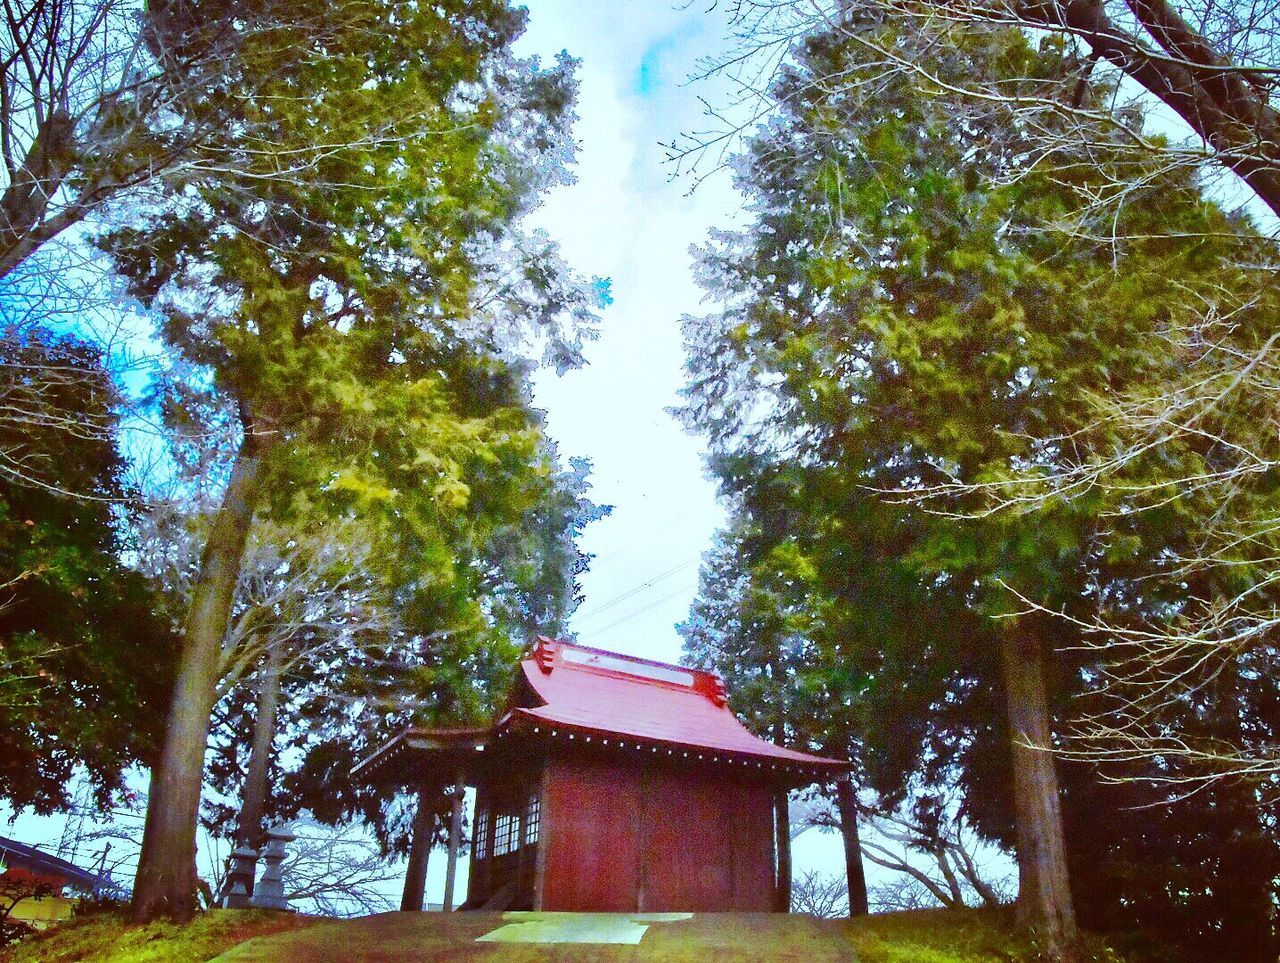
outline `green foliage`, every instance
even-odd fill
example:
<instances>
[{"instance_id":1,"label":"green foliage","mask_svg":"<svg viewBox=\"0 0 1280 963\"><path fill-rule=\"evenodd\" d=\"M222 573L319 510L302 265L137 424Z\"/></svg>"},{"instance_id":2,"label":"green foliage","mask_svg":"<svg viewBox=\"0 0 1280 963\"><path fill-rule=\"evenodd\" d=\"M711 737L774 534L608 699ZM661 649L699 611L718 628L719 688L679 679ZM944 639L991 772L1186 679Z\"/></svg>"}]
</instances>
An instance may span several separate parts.
<instances>
[{"instance_id":1,"label":"green foliage","mask_svg":"<svg viewBox=\"0 0 1280 963\"><path fill-rule=\"evenodd\" d=\"M993 513L993 496L1009 478L1052 478L1082 445L1105 454L1111 426L1099 417L1098 399L1129 387L1173 385L1180 375L1173 334L1241 282L1236 256L1254 245L1247 230L1204 201L1196 185L1139 152L1109 151L1106 170L1082 148L1039 159L1016 111L1017 98L1047 97L1065 62L1052 42L1037 48L1018 31L896 24L851 14L840 30L810 37L774 91L780 117L757 136L736 168L756 217L748 231L720 235L701 255L705 285L723 312L685 321L689 354L686 420L711 439L714 470L734 510L733 523L704 571L702 595L683 629L691 656L739 676L765 675L781 644L793 657L765 699L776 718L754 721L806 744L854 754L868 783L890 803L960 781L967 814L994 840L1013 842L1006 726L996 652L1002 633L1017 633L1054 652L1049 681L1061 718L1080 708L1105 662L1081 649L1081 633L1101 597L1146 618L1165 618L1179 602L1143 580L1189 546L1211 506L1162 482L1204 456L1196 442L1167 446L1140 461L1127 502L1109 503L1096 490ZM1082 916L1097 923L1157 926L1203 955L1246 944L1266 958L1272 913L1267 907L1280 857L1253 813L1224 791L1190 805L1151 785L1109 795L1088 767L1064 767L1069 840ZM917 72L883 72L865 51L889 48L943 84L978 75L997 79L1011 100L961 124ZM1205 734L1240 710L1272 732L1270 694L1252 700L1229 682L1199 691L1199 704L1171 703L1162 722ZM1192 825L1250 864L1248 883L1193 856ZM1093 224L1080 196L1126 180L1133 185L1113 224ZM1162 812L1164 836L1108 816L1123 797ZM1257 303L1234 314L1241 343L1257 343L1275 309ZM1198 867L1194 887L1183 876L1186 864ZM809 83L838 75L848 84ZM1136 502L1159 508L1135 515Z\"/></svg>"},{"instance_id":2,"label":"green foliage","mask_svg":"<svg viewBox=\"0 0 1280 963\"><path fill-rule=\"evenodd\" d=\"M367 785L352 779L350 768L408 725L482 725L501 709L519 659L534 633L557 633L580 600L580 581L588 560L575 543L584 526L608 512L587 498L587 462L575 458L567 471L555 468L553 448L543 448L536 482L525 481L524 512L489 529L489 538L474 551L457 554L457 576L450 583L401 581L396 592L402 629L384 644L361 648L304 685L297 700L294 748L301 754L301 765L285 774L275 804L286 816L304 808L330 823L357 817L371 827L387 851L406 851L412 808L406 809L388 787ZM409 552L402 570L413 571Z\"/></svg>"},{"instance_id":3,"label":"green foliage","mask_svg":"<svg viewBox=\"0 0 1280 963\"><path fill-rule=\"evenodd\" d=\"M97 351L84 343L35 331L26 336L0 339L0 394L28 417L5 420L0 432L7 468L0 476L0 729L0 797L19 810L28 806L44 813L68 804L67 787L78 767L82 766L104 800L119 785L123 770L153 752L172 671L175 645L167 625L153 614L157 600L147 581L121 564L126 516L134 509L114 435L114 395ZM27 404L38 385L39 405Z\"/></svg>"},{"instance_id":4,"label":"green foliage","mask_svg":"<svg viewBox=\"0 0 1280 963\"><path fill-rule=\"evenodd\" d=\"M586 320L601 293L568 277L549 246L521 245L512 221L536 201L536 191L559 169L574 91L568 59L549 69L511 57L508 47L523 28L523 13L494 2L419 6L354 0L315 10L269 11L272 29L249 33L201 122L219 121L231 106L250 117L246 127L265 140L235 145L246 171L195 185L189 198L147 222L104 240L137 297L163 317L167 338L189 361L211 370L214 393L238 409L245 428L272 451L266 462L267 511L280 518L358 513L392 565L409 565L405 580L449 590L466 569L457 559L480 552L491 531L522 517L548 488L551 467L540 452L541 424L529 405L525 363L509 359L529 337L544 337L553 356L566 364L576 357L565 320ZM214 2L192 7L191 16L224 19L229 11ZM296 177L277 175L295 153L310 162Z\"/></svg>"},{"instance_id":5,"label":"green foliage","mask_svg":"<svg viewBox=\"0 0 1280 963\"><path fill-rule=\"evenodd\" d=\"M326 819L360 809L381 832L390 791L351 786L347 770L366 748L408 722L477 720L491 708L494 691L516 662L518 626L562 619L573 599L574 535L586 518L581 465L564 472L531 403L529 375L538 360L562 369L574 365L608 285L574 278L545 236L519 226L546 187L568 178L575 64L565 56L549 67L511 53L527 14L499 0L422 5L383 0L233 4L212 0L187 5L157 26L168 43L213 27L243 32L226 72L184 121L232 130L226 175L196 179L153 216L102 240L135 296L161 319L166 339L185 362L207 376L207 391L185 387L164 392L171 424L199 424L212 411L234 409L244 434L239 456L261 467L246 498L262 519L303 530L323 519L358 520L383 602L396 616L393 630L310 662L290 679L283 727L305 765L276 801L282 812L309 806ZM234 695L229 730L244 732L244 693ZM217 776L234 783L235 738Z\"/></svg>"}]
</instances>

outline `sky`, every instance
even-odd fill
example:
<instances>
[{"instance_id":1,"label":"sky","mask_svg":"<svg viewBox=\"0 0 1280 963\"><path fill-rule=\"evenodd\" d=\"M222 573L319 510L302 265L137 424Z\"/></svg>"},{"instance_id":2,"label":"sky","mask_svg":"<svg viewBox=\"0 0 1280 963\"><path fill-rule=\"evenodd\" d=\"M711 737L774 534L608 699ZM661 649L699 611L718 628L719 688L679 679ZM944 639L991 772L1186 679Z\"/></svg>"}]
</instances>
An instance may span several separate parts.
<instances>
[{"instance_id":1,"label":"sky","mask_svg":"<svg viewBox=\"0 0 1280 963\"><path fill-rule=\"evenodd\" d=\"M555 191L536 220L561 242L567 261L582 273L611 277L614 302L602 315L601 338L587 350L587 366L560 378L550 372L538 378L534 395L563 454L587 456L594 462L592 498L614 507L611 516L587 528L582 547L596 556L583 582L585 597L570 625L583 643L672 662L681 656L676 629L696 591L699 561L723 515L704 471L701 440L687 434L667 412L682 382L681 314L707 311L692 277L690 245L704 241L710 228L732 225L741 203L724 174L710 177L691 193L688 179L674 180L662 144L703 123L697 94L709 91L686 85L698 58L719 49L725 35L722 17L702 4L680 8L663 3L531 1L529 29L519 49L549 59L563 49L581 60L578 183Z\"/></svg>"}]
</instances>

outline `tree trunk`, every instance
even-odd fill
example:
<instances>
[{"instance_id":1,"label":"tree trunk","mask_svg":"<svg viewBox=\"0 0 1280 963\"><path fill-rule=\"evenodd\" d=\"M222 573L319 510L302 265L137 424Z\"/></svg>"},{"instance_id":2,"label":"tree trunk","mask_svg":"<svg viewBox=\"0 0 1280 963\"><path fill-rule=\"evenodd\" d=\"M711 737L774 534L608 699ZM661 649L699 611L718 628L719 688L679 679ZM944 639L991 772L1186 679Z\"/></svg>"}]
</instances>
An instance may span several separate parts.
<instances>
[{"instance_id":1,"label":"tree trunk","mask_svg":"<svg viewBox=\"0 0 1280 963\"><path fill-rule=\"evenodd\" d=\"M456 775L451 801L451 814L448 844L445 886L443 902L443 912L452 912L454 908L454 894L458 856L460 847L465 789L465 774L460 770Z\"/></svg>"},{"instance_id":2,"label":"tree trunk","mask_svg":"<svg viewBox=\"0 0 1280 963\"><path fill-rule=\"evenodd\" d=\"M259 679L257 705L250 761L244 784L242 806L237 828L236 841L238 845L258 848L261 842L262 822L268 792L268 780L277 725L277 712L280 690L280 670L282 654L278 645L270 645L267 650Z\"/></svg>"},{"instance_id":3,"label":"tree trunk","mask_svg":"<svg viewBox=\"0 0 1280 963\"><path fill-rule=\"evenodd\" d=\"M1058 782L1052 748L1050 716L1044 674L1043 655L1039 641L1007 631L1001 636L1000 653L1006 693L1011 742L1019 875L1018 922L1039 934L1045 945L1049 959L1063 962L1076 960L1077 930L1068 878Z\"/></svg>"},{"instance_id":4,"label":"tree trunk","mask_svg":"<svg viewBox=\"0 0 1280 963\"><path fill-rule=\"evenodd\" d=\"M782 789L776 792L775 811L775 831L777 866L775 911L789 913L792 899L792 871L789 799L787 789ZM784 683L786 673L780 648L775 647L767 662L772 683L778 687L776 714L773 724L773 742L781 747L787 744L786 705Z\"/></svg>"},{"instance_id":5,"label":"tree trunk","mask_svg":"<svg viewBox=\"0 0 1280 963\"><path fill-rule=\"evenodd\" d=\"M418 792L418 799L413 822L409 857L400 907L401 911L419 912L424 909L425 891L429 858L434 841L435 823L434 790L424 786Z\"/></svg>"},{"instance_id":6,"label":"tree trunk","mask_svg":"<svg viewBox=\"0 0 1280 963\"><path fill-rule=\"evenodd\" d=\"M790 831L789 802L786 790L780 790L777 794L775 809L775 834L777 846L777 874L776 911L786 913L790 911L792 892L791 841Z\"/></svg>"},{"instance_id":7,"label":"tree trunk","mask_svg":"<svg viewBox=\"0 0 1280 963\"><path fill-rule=\"evenodd\" d=\"M837 803L843 840L847 874L849 911L850 916L866 915L869 911L868 896L857 820L858 812L856 792L850 779L842 778L836 782Z\"/></svg>"},{"instance_id":8,"label":"tree trunk","mask_svg":"<svg viewBox=\"0 0 1280 963\"><path fill-rule=\"evenodd\" d=\"M186 617L177 675L161 756L152 771L146 821L133 898L133 918L140 923L164 916L187 922L194 913L196 885L195 838L207 739L221 664L221 642L226 630L248 532L260 492L259 472L265 446L247 429L220 507L215 515Z\"/></svg>"}]
</instances>

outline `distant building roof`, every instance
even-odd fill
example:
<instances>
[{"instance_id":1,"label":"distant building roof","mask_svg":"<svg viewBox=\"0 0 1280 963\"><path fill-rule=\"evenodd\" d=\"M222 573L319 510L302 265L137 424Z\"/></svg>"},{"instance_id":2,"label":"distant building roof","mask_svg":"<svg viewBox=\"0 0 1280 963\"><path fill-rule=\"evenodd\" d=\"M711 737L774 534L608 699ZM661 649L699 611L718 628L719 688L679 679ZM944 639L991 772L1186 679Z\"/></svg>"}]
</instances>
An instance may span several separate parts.
<instances>
[{"instance_id":1,"label":"distant building roof","mask_svg":"<svg viewBox=\"0 0 1280 963\"><path fill-rule=\"evenodd\" d=\"M93 892L106 887L106 881L101 877L30 845L0 835L0 863L20 869L27 873L54 881L63 886L71 886L80 891Z\"/></svg>"},{"instance_id":2,"label":"distant building roof","mask_svg":"<svg viewBox=\"0 0 1280 963\"><path fill-rule=\"evenodd\" d=\"M522 663L510 707L490 729L407 729L356 766L355 773L373 774L404 751L424 751L459 762L476 756L490 742L517 731L550 738L625 745L666 750L665 755L691 755L692 761L743 766L812 778L847 771L850 763L781 747L753 735L729 709L723 681L715 673L630 656L564 641L540 638Z\"/></svg>"}]
</instances>

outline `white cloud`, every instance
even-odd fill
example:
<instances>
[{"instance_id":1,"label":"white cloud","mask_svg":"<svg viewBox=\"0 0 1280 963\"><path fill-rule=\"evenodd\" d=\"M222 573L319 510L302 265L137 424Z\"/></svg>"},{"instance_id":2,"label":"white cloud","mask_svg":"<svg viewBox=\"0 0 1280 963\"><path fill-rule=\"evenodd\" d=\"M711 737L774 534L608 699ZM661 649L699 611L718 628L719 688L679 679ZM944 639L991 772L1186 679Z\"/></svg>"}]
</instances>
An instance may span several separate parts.
<instances>
[{"instance_id":1,"label":"white cloud","mask_svg":"<svg viewBox=\"0 0 1280 963\"><path fill-rule=\"evenodd\" d=\"M700 57L712 50L721 33L719 21L699 8L673 9L657 4L591 3L534 0L523 50L550 57L563 47L582 60L578 184L556 191L537 221L562 241L566 257L579 271L612 277L615 302L605 313L601 339L587 351L589 366L562 378L539 377L536 398L548 410L550 429L566 453L590 456L595 464L595 498L615 506L614 515L588 530L584 546L599 556L585 582L587 598L572 626L584 642L659 659L677 660L681 646L673 625L684 617L696 589L698 561L721 517L711 483L703 477L701 440L686 435L666 412L683 381L679 316L700 310L700 291L692 281L689 246L734 218L739 202L724 177L711 178L690 196L688 181L673 182L662 144L698 125L700 107L685 83ZM638 592L600 612L601 607L636 588Z\"/></svg>"}]
</instances>

